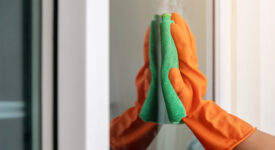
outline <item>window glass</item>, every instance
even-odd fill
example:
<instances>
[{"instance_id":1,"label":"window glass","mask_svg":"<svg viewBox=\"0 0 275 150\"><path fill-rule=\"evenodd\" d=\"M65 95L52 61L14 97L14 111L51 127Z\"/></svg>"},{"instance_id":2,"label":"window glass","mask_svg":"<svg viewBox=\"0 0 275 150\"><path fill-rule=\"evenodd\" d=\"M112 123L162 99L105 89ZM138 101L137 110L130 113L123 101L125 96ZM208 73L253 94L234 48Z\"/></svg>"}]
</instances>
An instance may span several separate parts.
<instances>
[{"instance_id":1,"label":"window glass","mask_svg":"<svg viewBox=\"0 0 275 150\"><path fill-rule=\"evenodd\" d=\"M149 26L155 14L159 14L177 12L186 20L195 36L197 45L197 53L199 61L200 70L208 77L209 94L207 98L212 99L212 77L211 73L212 59L213 52L210 45L214 42L211 38L211 23L207 23L207 21L211 21L212 13L212 8L208 8L208 2L203 0L194 1L184 0L157 0L149 1L145 0L133 1L115 0L117 1L110 1L110 122L115 121L116 117L120 116L123 114L131 112L137 99L137 90L135 84L136 75L144 63L143 48L143 44L146 31ZM160 130L156 133L157 135L150 143L148 149L152 150L181 149L196 147L195 149L201 148L199 144L190 131L187 126L183 124L179 125L159 125ZM112 123L111 125L111 135L112 134L112 130L121 130L112 128ZM130 118L134 119L134 115L130 115ZM132 132L127 130L126 132Z\"/></svg>"},{"instance_id":2,"label":"window glass","mask_svg":"<svg viewBox=\"0 0 275 150\"><path fill-rule=\"evenodd\" d=\"M36 150L40 149L40 0L1 0L0 3L0 134L0 150Z\"/></svg>"}]
</instances>

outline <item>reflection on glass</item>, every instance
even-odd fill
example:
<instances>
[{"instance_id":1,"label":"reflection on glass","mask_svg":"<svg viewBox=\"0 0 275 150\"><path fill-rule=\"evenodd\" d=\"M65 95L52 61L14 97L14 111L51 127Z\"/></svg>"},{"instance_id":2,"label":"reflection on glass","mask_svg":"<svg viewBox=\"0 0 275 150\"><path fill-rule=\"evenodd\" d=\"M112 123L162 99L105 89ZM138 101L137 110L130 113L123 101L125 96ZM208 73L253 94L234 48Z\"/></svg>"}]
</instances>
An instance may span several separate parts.
<instances>
[{"instance_id":1,"label":"reflection on glass","mask_svg":"<svg viewBox=\"0 0 275 150\"><path fill-rule=\"evenodd\" d=\"M114 122L118 120L116 117L121 115L127 111L129 115L128 117L134 120L135 108L135 102L139 97L137 93L140 89L135 87L135 79L138 72L144 63L143 50L143 44L146 30L155 14L170 13L176 11L181 14L188 23L192 31L196 38L199 63L200 70L206 75L207 61L208 59L206 53L207 45L212 43L205 43L213 41L206 39L207 30L206 21L207 17L206 10L206 1L201 0L197 1L181 0L154 0L150 2L145 0L133 1L128 1L119 0L115 1L110 1L110 105L111 127L121 130L120 128L115 126ZM146 125L137 119L131 127L145 131L149 131L145 135L138 131L135 138L143 138L143 142L136 144L141 147L149 143L148 150L185 149L201 149L202 147L193 136L191 131L184 125ZM116 137L115 132L111 132L111 138ZM130 129L125 132L130 135ZM129 137L127 142L132 142ZM147 130L143 128L149 128L152 130ZM129 125L127 121L123 123ZM119 140L115 142L119 145Z\"/></svg>"},{"instance_id":2,"label":"reflection on glass","mask_svg":"<svg viewBox=\"0 0 275 150\"><path fill-rule=\"evenodd\" d=\"M0 3L0 134L0 150L36 150L40 149L40 93L40 84L39 86L40 78L40 45L40 21L39 17L40 11L40 0L1 0Z\"/></svg>"}]
</instances>

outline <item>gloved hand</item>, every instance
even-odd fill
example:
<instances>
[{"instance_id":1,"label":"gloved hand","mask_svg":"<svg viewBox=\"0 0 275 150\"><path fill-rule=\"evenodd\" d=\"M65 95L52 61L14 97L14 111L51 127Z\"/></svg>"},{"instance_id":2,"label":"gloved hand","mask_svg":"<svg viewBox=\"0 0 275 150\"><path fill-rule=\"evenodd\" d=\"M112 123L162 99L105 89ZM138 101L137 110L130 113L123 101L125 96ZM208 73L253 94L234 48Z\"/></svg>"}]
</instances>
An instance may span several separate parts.
<instances>
[{"instance_id":1,"label":"gloved hand","mask_svg":"<svg viewBox=\"0 0 275 150\"><path fill-rule=\"evenodd\" d=\"M144 43L144 64L138 73L136 78L137 96L138 96L134 106L127 110L121 115L112 120L110 124L110 144L113 150L141 150L146 149L158 132L158 124L150 122L145 122L139 118L139 114L142 106L147 96L148 91L150 87L151 79L151 73L149 65L149 42L150 28L148 28L145 38Z\"/></svg>"},{"instance_id":2,"label":"gloved hand","mask_svg":"<svg viewBox=\"0 0 275 150\"><path fill-rule=\"evenodd\" d=\"M177 49L179 61L179 69L175 68L172 68L169 73L169 78L179 98L184 106L186 110L187 116L183 120L186 125L190 128L199 140L204 147L208 150L217 150L232 149L237 145L244 140L256 130L249 124L233 115L229 114L212 101L210 100L203 100L204 94L205 96L207 86L207 82L205 77L199 70L198 59L197 59L195 38L187 24L180 16L179 14L173 13L171 18L175 23L171 24L171 33Z\"/></svg>"}]
</instances>

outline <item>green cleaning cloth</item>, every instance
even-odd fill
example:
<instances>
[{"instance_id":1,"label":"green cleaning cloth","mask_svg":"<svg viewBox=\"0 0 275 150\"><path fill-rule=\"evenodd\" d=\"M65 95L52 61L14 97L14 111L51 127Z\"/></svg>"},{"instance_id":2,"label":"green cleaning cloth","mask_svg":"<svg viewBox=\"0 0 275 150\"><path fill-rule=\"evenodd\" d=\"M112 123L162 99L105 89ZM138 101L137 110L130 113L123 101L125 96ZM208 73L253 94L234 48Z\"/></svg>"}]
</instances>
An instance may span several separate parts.
<instances>
[{"instance_id":1,"label":"green cleaning cloth","mask_svg":"<svg viewBox=\"0 0 275 150\"><path fill-rule=\"evenodd\" d=\"M184 107L173 88L173 87L169 79L169 72L171 68L179 68L179 64L178 60L177 51L170 30L170 24L173 23L170 14L165 14L160 17L159 15L155 15L153 20L151 21L151 25L149 47L149 56L150 62L151 80L150 87L145 101L139 115L142 120L164 124L170 123L174 124L178 124L182 123L181 119L186 116L185 108Z\"/></svg>"}]
</instances>

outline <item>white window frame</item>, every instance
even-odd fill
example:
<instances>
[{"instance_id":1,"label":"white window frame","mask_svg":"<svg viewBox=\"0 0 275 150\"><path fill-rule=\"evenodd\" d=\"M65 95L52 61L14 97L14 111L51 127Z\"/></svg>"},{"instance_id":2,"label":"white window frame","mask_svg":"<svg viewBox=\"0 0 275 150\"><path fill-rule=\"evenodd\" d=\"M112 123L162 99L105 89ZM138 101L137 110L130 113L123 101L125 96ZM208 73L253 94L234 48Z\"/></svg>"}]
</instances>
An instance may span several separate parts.
<instances>
[{"instance_id":1,"label":"white window frame","mask_svg":"<svg viewBox=\"0 0 275 150\"><path fill-rule=\"evenodd\" d=\"M72 0L59 0L58 7L58 82L58 146L59 150L72 150L79 149L92 150L96 149L109 150L109 0L103 0L99 1L93 0L80 0L76 1Z\"/></svg>"},{"instance_id":2,"label":"white window frame","mask_svg":"<svg viewBox=\"0 0 275 150\"><path fill-rule=\"evenodd\" d=\"M41 41L42 46L41 55L42 60L41 67L42 67L41 72L42 85L41 100L41 110L42 108L41 115L41 130L42 140L41 142L42 146L42 150L52 150L53 148L53 39L52 41L53 35L53 1L46 0L42 0L41 3L42 14L41 17L41 25L42 25L41 29L42 43Z\"/></svg>"},{"instance_id":3,"label":"white window frame","mask_svg":"<svg viewBox=\"0 0 275 150\"><path fill-rule=\"evenodd\" d=\"M86 49L85 45L86 41L85 35L86 31L85 25L86 1L82 0L74 1L76 0L58 0L58 13L57 11L58 19L58 25L57 29L58 35L58 45L57 49L58 53L58 60L57 64L58 68L58 99L58 135L58 150L75 150L77 149L84 150L86 141L85 137L86 131L86 124L85 118L89 115L84 113L86 109L85 88L85 71L85 54Z\"/></svg>"},{"instance_id":4,"label":"white window frame","mask_svg":"<svg viewBox=\"0 0 275 150\"><path fill-rule=\"evenodd\" d=\"M109 142L109 80L109 0L103 0L99 1L95 0L87 0L86 7L86 149L88 150L99 149L106 150L110 149Z\"/></svg>"},{"instance_id":5,"label":"white window frame","mask_svg":"<svg viewBox=\"0 0 275 150\"><path fill-rule=\"evenodd\" d=\"M206 59L207 57L206 66L206 74L208 86L207 84L206 100L207 99L215 100L215 81L214 77L215 65L214 56L215 58L214 39L214 19L215 11L213 10L214 8L214 1L216 0L206 0L206 40Z\"/></svg>"}]
</instances>

